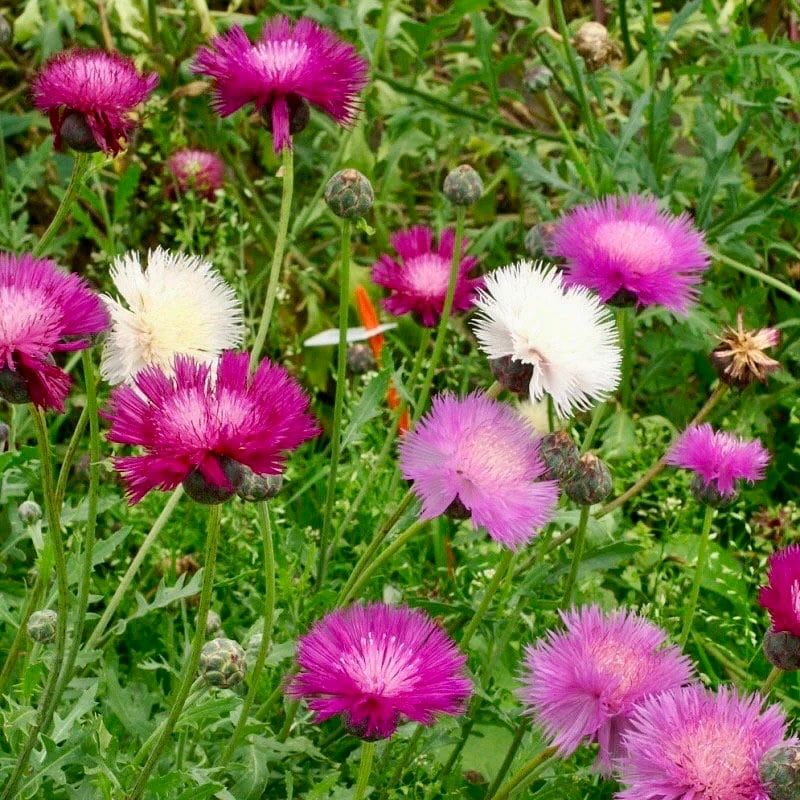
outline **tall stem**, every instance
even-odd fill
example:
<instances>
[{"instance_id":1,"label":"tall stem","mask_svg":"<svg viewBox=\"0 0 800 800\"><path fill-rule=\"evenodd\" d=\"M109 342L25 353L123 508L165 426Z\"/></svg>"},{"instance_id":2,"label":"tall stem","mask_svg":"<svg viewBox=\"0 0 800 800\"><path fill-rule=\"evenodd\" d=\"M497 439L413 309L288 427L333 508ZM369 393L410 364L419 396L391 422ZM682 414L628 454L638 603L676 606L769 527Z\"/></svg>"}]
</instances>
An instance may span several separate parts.
<instances>
[{"instance_id":1,"label":"tall stem","mask_svg":"<svg viewBox=\"0 0 800 800\"><path fill-rule=\"evenodd\" d=\"M241 709L238 721L230 740L223 753L221 759L223 765L227 764L235 751L243 736L251 709L259 686L259 682L270 647L275 606L275 561L273 537L269 509L266 501L258 504L258 511L264 551L264 566L265 594L262 637L253 668L248 678L249 684L248 691Z\"/></svg>"},{"instance_id":2,"label":"tall stem","mask_svg":"<svg viewBox=\"0 0 800 800\"><path fill-rule=\"evenodd\" d=\"M620 397L622 406L626 409L630 407L632 384L631 386L634 349L634 313L632 309L623 307L618 310L617 319L619 337L622 356L620 387Z\"/></svg>"},{"instance_id":3,"label":"tall stem","mask_svg":"<svg viewBox=\"0 0 800 800\"><path fill-rule=\"evenodd\" d=\"M706 565L709 545L711 527L714 514L714 508L706 504L702 528L700 536L697 559L692 587L684 618L680 644L683 648L688 640L697 606L701 584Z\"/></svg>"},{"instance_id":4,"label":"tall stem","mask_svg":"<svg viewBox=\"0 0 800 800\"><path fill-rule=\"evenodd\" d=\"M57 507L60 511L62 507L70 471L79 447L81 443L82 436L88 421L88 403L84 407L77 421L63 458L56 483L56 497Z\"/></svg>"},{"instance_id":5,"label":"tall stem","mask_svg":"<svg viewBox=\"0 0 800 800\"><path fill-rule=\"evenodd\" d=\"M635 57L631 41L629 30L627 8L627 0L619 0L619 20L621 35L626 57L628 64L632 63Z\"/></svg>"},{"instance_id":6,"label":"tall stem","mask_svg":"<svg viewBox=\"0 0 800 800\"><path fill-rule=\"evenodd\" d=\"M490 606L492 599L501 585L511 565L513 557L513 551L506 549L490 583L485 590L484 595L479 605L466 628L460 641L460 647L463 651L467 650L472 637L485 616Z\"/></svg>"},{"instance_id":7,"label":"tall stem","mask_svg":"<svg viewBox=\"0 0 800 800\"><path fill-rule=\"evenodd\" d=\"M461 259L461 254L464 231L466 210L464 206L456 206L456 224L454 244L448 286L431 358L415 410L414 416L417 420L426 410L432 384L444 346L456 288Z\"/></svg>"},{"instance_id":8,"label":"tall stem","mask_svg":"<svg viewBox=\"0 0 800 800\"><path fill-rule=\"evenodd\" d=\"M581 508L579 523L574 537L572 562L565 586L562 602L562 607L568 607L571 602L573 592L585 545L585 538L590 508L588 505Z\"/></svg>"},{"instance_id":9,"label":"tall stem","mask_svg":"<svg viewBox=\"0 0 800 800\"><path fill-rule=\"evenodd\" d=\"M48 534L53 547L57 589L57 623L54 653L49 676L43 693L40 699L36 720L19 754L12 774L0 800L8 800L15 796L16 787L27 768L31 753L36 745L40 733L46 726L51 714L66 648L67 621L69 606L69 593L63 537L56 501L54 477L47 426L43 412L31 404L30 412L38 440L43 494L48 524Z\"/></svg>"},{"instance_id":10,"label":"tall stem","mask_svg":"<svg viewBox=\"0 0 800 800\"><path fill-rule=\"evenodd\" d=\"M367 788L375 752L375 743L371 741L363 741L358 775L353 795L353 800L363 800Z\"/></svg>"},{"instance_id":11,"label":"tall stem","mask_svg":"<svg viewBox=\"0 0 800 800\"><path fill-rule=\"evenodd\" d=\"M777 667L773 667L773 668L765 681L760 691L760 693L765 699L768 698L772 690L784 672Z\"/></svg>"},{"instance_id":12,"label":"tall stem","mask_svg":"<svg viewBox=\"0 0 800 800\"><path fill-rule=\"evenodd\" d=\"M269 277L266 297L254 344L251 351L250 366L251 372L258 363L265 344L271 321L279 279L283 263L287 240L287 234L292 201L294 180L293 151L290 147L285 147L282 154L283 158L282 180L283 184L278 226Z\"/></svg>"},{"instance_id":13,"label":"tall stem","mask_svg":"<svg viewBox=\"0 0 800 800\"><path fill-rule=\"evenodd\" d=\"M331 437L331 457L327 485L323 521L320 537L320 545L316 584L318 588L323 584L328 563L328 547L335 497L338 468L341 451L342 420L346 378L347 339L350 275L350 247L351 223L349 219L343 219L341 231L341 255L339 271L339 338L337 350L337 373L333 425Z\"/></svg>"},{"instance_id":14,"label":"tall stem","mask_svg":"<svg viewBox=\"0 0 800 800\"><path fill-rule=\"evenodd\" d=\"M486 797L487 799L492 797L502 783L515 758L524 737L530 726L526 721L518 725L511 743L504 759L495 777L487 790Z\"/></svg>"},{"instance_id":15,"label":"tall stem","mask_svg":"<svg viewBox=\"0 0 800 800\"><path fill-rule=\"evenodd\" d=\"M542 765L556 754L557 748L550 746L533 757L514 774L511 779L502 786L496 794L492 796L491 800L506 800L524 781L532 776Z\"/></svg>"},{"instance_id":16,"label":"tall stem","mask_svg":"<svg viewBox=\"0 0 800 800\"><path fill-rule=\"evenodd\" d=\"M211 601L220 533L221 505L214 505L209 508L207 539L203 579L198 610L195 622L195 631L189 655L170 711L163 729L126 800L138 800L144 792L148 781L166 747L193 685L198 667L202 647L205 641L207 619Z\"/></svg>"},{"instance_id":17,"label":"tall stem","mask_svg":"<svg viewBox=\"0 0 800 800\"><path fill-rule=\"evenodd\" d=\"M48 247L59 230L71 208L82 183L90 163L90 155L86 153L76 153L73 168L69 183L61 200L55 214L48 227L34 248L33 255L38 257L46 253Z\"/></svg>"}]
</instances>

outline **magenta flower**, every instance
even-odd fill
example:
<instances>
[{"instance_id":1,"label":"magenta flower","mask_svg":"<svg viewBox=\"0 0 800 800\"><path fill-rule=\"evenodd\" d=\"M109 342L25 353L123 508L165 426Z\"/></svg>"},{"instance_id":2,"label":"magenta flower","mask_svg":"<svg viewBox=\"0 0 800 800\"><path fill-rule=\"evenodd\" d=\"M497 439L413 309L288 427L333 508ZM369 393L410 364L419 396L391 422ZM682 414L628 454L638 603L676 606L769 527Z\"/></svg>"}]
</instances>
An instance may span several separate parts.
<instances>
[{"instance_id":1,"label":"magenta flower","mask_svg":"<svg viewBox=\"0 0 800 800\"><path fill-rule=\"evenodd\" d=\"M759 776L760 763L769 750L784 743L786 724L783 712L775 705L761 711L762 699L759 695L743 696L723 688L715 693L699 686L690 686L653 696L638 705L623 743L627 755L619 762L621 782L628 787L616 795L619 800L770 800Z\"/></svg>"},{"instance_id":2,"label":"magenta flower","mask_svg":"<svg viewBox=\"0 0 800 800\"><path fill-rule=\"evenodd\" d=\"M469 516L475 526L483 526L492 538L515 550L533 538L538 530L551 518L558 499L558 482L540 480L546 469L539 452L540 441L529 426L509 407L476 392L462 399L447 393L434 398L431 410L400 443L400 465L404 477L413 483L413 490L422 502L422 519L433 519L449 510L460 516Z\"/></svg>"},{"instance_id":3,"label":"magenta flower","mask_svg":"<svg viewBox=\"0 0 800 800\"><path fill-rule=\"evenodd\" d=\"M769 454L758 439L747 441L722 431L716 431L707 423L688 427L672 445L665 458L666 463L694 471L704 487L713 489L724 497L731 498L735 495L738 482L743 480L752 483L763 478L769 461Z\"/></svg>"},{"instance_id":4,"label":"magenta flower","mask_svg":"<svg viewBox=\"0 0 800 800\"><path fill-rule=\"evenodd\" d=\"M191 495L202 502L220 502L231 496L242 474L236 465L244 465L258 475L275 475L282 471L286 453L320 433L315 421L308 411L309 401L299 386L282 367L263 360L252 378L248 373L248 354L228 351L222 355L215 368L186 356L176 356L174 374L171 378L157 366L144 367L134 378L134 386L119 386L112 393L106 416L111 422L109 441L144 447L146 454L115 459L115 466L123 475L132 503L138 502L152 489L170 490L182 483ZM209 499L192 494L191 488L204 481Z\"/></svg>"},{"instance_id":5,"label":"magenta flower","mask_svg":"<svg viewBox=\"0 0 800 800\"><path fill-rule=\"evenodd\" d=\"M253 44L240 26L234 26L226 33L213 39L211 46L199 49L194 66L195 72L210 77L214 83L216 110L225 117L250 103L262 114L273 135L273 146L276 153L292 146L292 134L302 130L308 119L308 104L321 110L342 126L352 123L357 113L359 93L367 83L368 64L351 45L341 40L332 32L305 17L294 23L279 15L266 23L258 40Z\"/></svg>"},{"instance_id":6,"label":"magenta flower","mask_svg":"<svg viewBox=\"0 0 800 800\"><path fill-rule=\"evenodd\" d=\"M101 301L80 276L61 272L53 261L38 259L29 254L17 255L0 252L0 389L0 396L12 403L31 402L41 408L62 411L71 382L70 376L55 364L52 357L55 353L81 350L89 346L91 336L108 329L109 318Z\"/></svg>"},{"instance_id":7,"label":"magenta flower","mask_svg":"<svg viewBox=\"0 0 800 800\"><path fill-rule=\"evenodd\" d=\"M315 624L311 631L299 639L297 657L300 670L287 686L290 697L307 699L318 723L338 714L352 734L368 740L389 738L403 719L412 720L424 725L432 724L437 714L460 715L473 689L464 672L465 658L451 639L421 610L377 604L355 605L334 611Z\"/></svg>"},{"instance_id":8,"label":"magenta flower","mask_svg":"<svg viewBox=\"0 0 800 800\"><path fill-rule=\"evenodd\" d=\"M35 107L49 114L56 150L62 149L62 130L66 124L69 134L69 144L79 150L99 150L115 154L122 149L134 125L131 119L131 113L135 107L146 100L158 83L158 74L141 75L136 69L132 60L119 54L98 50L71 50L56 54L42 68L33 81L32 90Z\"/></svg>"},{"instance_id":9,"label":"magenta flower","mask_svg":"<svg viewBox=\"0 0 800 800\"><path fill-rule=\"evenodd\" d=\"M621 754L621 739L639 702L652 694L680 686L691 680L692 668L688 659L675 646L668 646L666 633L646 619L624 609L606 614L597 605L560 613L567 630L550 632L547 639L526 648L521 699L544 728L546 734L564 757L571 755L582 742L595 741L599 743L598 766L604 772L610 772L613 762Z\"/></svg>"},{"instance_id":10,"label":"magenta flower","mask_svg":"<svg viewBox=\"0 0 800 800\"><path fill-rule=\"evenodd\" d=\"M784 632L800 637L800 545L795 544L771 556L769 561L768 584L759 590L759 603L770 615L773 631L779 633Z\"/></svg>"},{"instance_id":11,"label":"magenta flower","mask_svg":"<svg viewBox=\"0 0 800 800\"><path fill-rule=\"evenodd\" d=\"M629 198L609 197L589 205L576 208L558 223L552 235L551 254L567 260L567 284L579 284L595 290L604 302L613 299L620 301L633 300L640 306L659 305L683 315L696 300L702 273L708 268L709 260L702 233L693 227L690 217L684 213L677 217L660 210L655 199L633 196Z\"/></svg>"},{"instance_id":12,"label":"magenta flower","mask_svg":"<svg viewBox=\"0 0 800 800\"><path fill-rule=\"evenodd\" d=\"M455 241L454 229L447 229L442 232L438 246L433 247L433 231L425 226L414 226L409 229L396 232L390 237L391 244L399 256L398 262L385 253L373 266L372 277L374 282L389 289L392 293L382 302L387 311L396 316L411 313L424 327L434 327L441 316L448 286ZM463 255L468 246L468 239L462 241L462 254L454 296L453 311L466 311L474 305L477 292L483 284L482 278L471 278L467 276L477 264L477 258Z\"/></svg>"},{"instance_id":13,"label":"magenta flower","mask_svg":"<svg viewBox=\"0 0 800 800\"><path fill-rule=\"evenodd\" d=\"M222 187L225 175L225 165L221 158L213 152L195 149L183 149L175 152L167 161L167 166L171 174L174 184L169 186L170 191L176 187L178 192L183 193L193 190L199 195L208 199L213 199L216 191Z\"/></svg>"}]
</instances>

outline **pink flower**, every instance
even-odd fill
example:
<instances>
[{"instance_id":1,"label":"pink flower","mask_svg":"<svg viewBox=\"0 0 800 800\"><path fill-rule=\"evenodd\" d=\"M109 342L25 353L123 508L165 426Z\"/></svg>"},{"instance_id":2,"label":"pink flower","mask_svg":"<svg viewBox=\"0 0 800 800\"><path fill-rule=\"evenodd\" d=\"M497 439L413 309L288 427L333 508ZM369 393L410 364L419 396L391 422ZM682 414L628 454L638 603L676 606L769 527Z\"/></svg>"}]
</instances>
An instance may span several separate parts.
<instances>
[{"instance_id":1,"label":"pink flower","mask_svg":"<svg viewBox=\"0 0 800 800\"><path fill-rule=\"evenodd\" d=\"M759 695L739 696L735 691L721 689L715 693L699 686L691 686L660 694L645 700L636 710L624 739L625 756L620 762L621 782L628 786L616 796L620 800L770 800L759 776L759 765L769 750L784 743L786 725L783 713L776 705L761 711L762 699Z\"/></svg>"},{"instance_id":2,"label":"pink flower","mask_svg":"<svg viewBox=\"0 0 800 800\"><path fill-rule=\"evenodd\" d=\"M771 556L769 561L768 584L759 590L759 604L768 611L772 621L772 630L778 633L784 632L800 637L800 545L795 544Z\"/></svg>"},{"instance_id":3,"label":"pink flower","mask_svg":"<svg viewBox=\"0 0 800 800\"><path fill-rule=\"evenodd\" d=\"M100 299L79 276L61 272L53 261L38 259L29 254L17 255L0 252L0 388L0 395L10 402L19 403L30 401L40 408L51 408L62 412L71 382L70 377L54 363L52 355L59 352L82 350L90 345L89 337L108 329L109 318Z\"/></svg>"},{"instance_id":4,"label":"pink flower","mask_svg":"<svg viewBox=\"0 0 800 800\"><path fill-rule=\"evenodd\" d=\"M589 205L576 208L558 223L552 237L551 253L567 261L567 284L579 284L597 291L603 301L632 299L640 306L659 305L683 315L696 300L702 273L708 268L709 260L702 233L695 229L687 213L677 217L659 209L656 200L633 195L629 198L609 197Z\"/></svg>"},{"instance_id":5,"label":"pink flower","mask_svg":"<svg viewBox=\"0 0 800 800\"><path fill-rule=\"evenodd\" d=\"M769 461L769 454L758 439L747 441L722 431L715 431L708 423L689 427L682 433L671 447L665 459L666 463L694 471L705 487L710 487L726 498L736 494L737 483L742 480L752 483L763 478Z\"/></svg>"},{"instance_id":6,"label":"pink flower","mask_svg":"<svg viewBox=\"0 0 800 800\"><path fill-rule=\"evenodd\" d=\"M200 48L193 70L211 78L214 83L216 110L226 117L251 102L262 113L273 134L273 146L276 153L292 145L291 136L303 128L307 119L307 104L315 106L341 125L352 124L357 112L359 93L367 83L368 64L351 45L341 40L332 32L305 17L294 23L279 15L266 23L257 42L251 43L243 29L237 25L212 41L211 47Z\"/></svg>"},{"instance_id":7,"label":"pink flower","mask_svg":"<svg viewBox=\"0 0 800 800\"><path fill-rule=\"evenodd\" d=\"M178 191L184 193L193 190L199 195L212 200L216 191L222 187L225 175L225 165L221 158L213 152L195 149L183 149L175 152L167 161L167 165ZM167 187L172 190L174 186Z\"/></svg>"},{"instance_id":8,"label":"pink flower","mask_svg":"<svg viewBox=\"0 0 800 800\"><path fill-rule=\"evenodd\" d=\"M174 374L171 378L157 366L144 367L134 378L134 386L119 386L112 393L106 416L111 422L109 441L144 447L146 454L115 459L115 466L123 475L132 502L138 502L152 489L171 490L183 482L188 491L187 478L202 480L220 491L217 499L203 502L220 502L232 494L238 476L235 465L244 465L259 475L278 475L284 466L285 454L319 433L319 429L308 411L309 401L299 386L282 367L263 360L252 378L248 372L248 354L228 351L222 355L212 375L212 367L187 356L176 356Z\"/></svg>"},{"instance_id":9,"label":"pink flower","mask_svg":"<svg viewBox=\"0 0 800 800\"><path fill-rule=\"evenodd\" d=\"M134 126L130 116L134 108L148 98L159 81L157 74L140 75L132 60L119 54L98 50L71 50L56 54L42 68L33 81L32 90L35 107L49 114L56 150L62 147L62 125L69 118L87 126L97 147L107 153L119 153Z\"/></svg>"},{"instance_id":10,"label":"pink flower","mask_svg":"<svg viewBox=\"0 0 800 800\"><path fill-rule=\"evenodd\" d=\"M536 533L552 516L558 497L558 482L540 480L546 469L539 452L540 441L526 423L510 407L475 392L462 399L447 393L434 398L431 410L403 440L400 446L400 465L404 477L413 483L413 489L422 502L422 519L431 519L453 508L470 516L474 525L485 527L491 537L514 550L532 539Z\"/></svg>"},{"instance_id":11,"label":"pink flower","mask_svg":"<svg viewBox=\"0 0 800 800\"><path fill-rule=\"evenodd\" d=\"M389 738L404 718L429 726L439 714L457 715L463 712L472 687L464 672L465 658L451 639L423 611L380 604L352 606L334 611L316 623L309 633L299 639L297 659L301 671L287 685L290 697L307 699L318 723L338 714L352 734L369 740Z\"/></svg>"},{"instance_id":12,"label":"pink flower","mask_svg":"<svg viewBox=\"0 0 800 800\"><path fill-rule=\"evenodd\" d=\"M607 773L621 751L621 739L639 702L650 695L686 684L693 677L690 662L676 647L668 646L666 633L646 619L624 610L605 613L596 605L560 614L567 630L549 633L547 639L527 648L520 696L564 757L571 755L582 742L595 741L599 743L598 766Z\"/></svg>"},{"instance_id":13,"label":"pink flower","mask_svg":"<svg viewBox=\"0 0 800 800\"><path fill-rule=\"evenodd\" d=\"M400 257L397 262L385 253L373 266L372 279L376 283L389 289L392 293L383 302L383 306L392 314L399 316L411 312L425 327L435 327L442 313L448 285L455 240L454 229L447 229L442 233L437 247L433 247L433 230L424 226L415 226L409 229L395 232L389 241ZM464 239L453 304L453 311L464 311L472 307L478 290L483 284L482 278L469 278L468 274L477 265L477 258L462 255L468 247L468 240Z\"/></svg>"}]
</instances>

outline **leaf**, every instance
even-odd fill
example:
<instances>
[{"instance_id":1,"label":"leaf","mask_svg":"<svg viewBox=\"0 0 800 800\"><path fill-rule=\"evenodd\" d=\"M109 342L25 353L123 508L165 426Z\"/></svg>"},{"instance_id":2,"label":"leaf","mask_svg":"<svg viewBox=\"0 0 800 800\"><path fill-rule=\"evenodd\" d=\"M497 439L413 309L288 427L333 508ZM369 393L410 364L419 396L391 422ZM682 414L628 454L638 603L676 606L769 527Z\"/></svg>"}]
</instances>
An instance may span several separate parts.
<instances>
[{"instance_id":1,"label":"leaf","mask_svg":"<svg viewBox=\"0 0 800 800\"><path fill-rule=\"evenodd\" d=\"M605 430L602 445L602 454L605 459L612 460L626 457L634 451L636 445L635 426L629 414L621 410L613 416Z\"/></svg>"},{"instance_id":2,"label":"leaf","mask_svg":"<svg viewBox=\"0 0 800 800\"><path fill-rule=\"evenodd\" d=\"M269 749L266 745L266 740L261 737L253 736L248 744L243 748L238 749L240 760L244 768L241 775L231 790L232 794L239 800L255 800L261 797L265 791L269 778Z\"/></svg>"},{"instance_id":3,"label":"leaf","mask_svg":"<svg viewBox=\"0 0 800 800\"><path fill-rule=\"evenodd\" d=\"M84 692L63 719L59 718L58 714L54 715L55 721L53 733L53 740L57 743L64 741L69 735L72 727L80 718L91 711L94 706L98 687L98 683L92 683Z\"/></svg>"},{"instance_id":4,"label":"leaf","mask_svg":"<svg viewBox=\"0 0 800 800\"><path fill-rule=\"evenodd\" d=\"M390 375L388 370L384 370L374 377L366 388L353 412L350 422L344 432L341 445L343 450L358 440L366 423L378 415L383 407L388 388Z\"/></svg>"},{"instance_id":5,"label":"leaf","mask_svg":"<svg viewBox=\"0 0 800 800\"><path fill-rule=\"evenodd\" d=\"M191 576L190 580L186 581L187 574L180 575L174 586L168 587L164 585L164 579L160 582L153 601L148 603L141 593L136 593L137 609L129 619L139 619L152 611L168 606L181 600L199 594L202 581L203 567Z\"/></svg>"}]
</instances>

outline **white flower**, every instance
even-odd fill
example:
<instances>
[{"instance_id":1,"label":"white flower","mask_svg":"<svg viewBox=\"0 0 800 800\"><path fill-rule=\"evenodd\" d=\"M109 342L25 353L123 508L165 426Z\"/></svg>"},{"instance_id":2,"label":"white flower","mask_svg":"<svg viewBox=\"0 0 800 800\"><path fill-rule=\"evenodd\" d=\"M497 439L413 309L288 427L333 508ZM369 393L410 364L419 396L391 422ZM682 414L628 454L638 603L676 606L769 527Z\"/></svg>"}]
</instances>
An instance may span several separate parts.
<instances>
[{"instance_id":1,"label":"white flower","mask_svg":"<svg viewBox=\"0 0 800 800\"><path fill-rule=\"evenodd\" d=\"M119 299L103 296L113 323L103 351L101 374L111 384L130 382L141 369L152 364L169 371L177 354L189 355L206 362L214 361L224 350L236 348L244 337L244 320L241 304L236 294L209 262L197 257L158 248L148 253L146 268L142 267L138 253L130 252L116 259L111 269L111 278L119 294Z\"/></svg>"},{"instance_id":2,"label":"white flower","mask_svg":"<svg viewBox=\"0 0 800 800\"><path fill-rule=\"evenodd\" d=\"M530 397L535 402L547 394L551 395L558 415L566 418L573 409L585 410L614 390L620 381L621 352L617 342L617 332L611 312L588 289L578 286L566 288L558 270L541 262L522 261L489 273L476 303L481 313L472 324L481 348L491 360L508 358L531 366Z\"/></svg>"}]
</instances>

